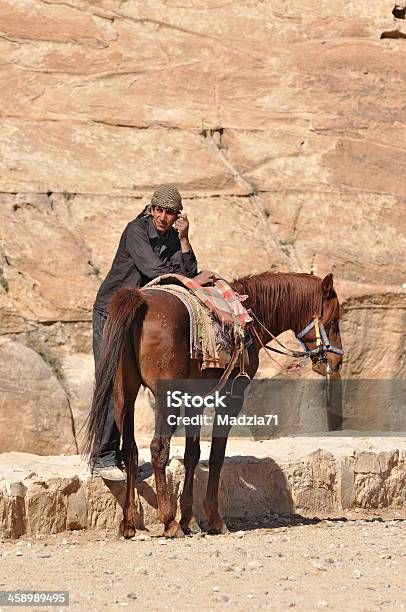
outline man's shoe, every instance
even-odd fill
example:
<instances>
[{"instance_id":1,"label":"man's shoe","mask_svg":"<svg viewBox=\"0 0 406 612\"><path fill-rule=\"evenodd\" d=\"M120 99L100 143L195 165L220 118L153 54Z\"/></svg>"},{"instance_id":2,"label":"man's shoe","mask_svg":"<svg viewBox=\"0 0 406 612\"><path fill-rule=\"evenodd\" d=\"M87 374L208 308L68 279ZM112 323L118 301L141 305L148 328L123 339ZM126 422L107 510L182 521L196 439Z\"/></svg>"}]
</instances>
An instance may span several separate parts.
<instances>
[{"instance_id":1,"label":"man's shoe","mask_svg":"<svg viewBox=\"0 0 406 612\"><path fill-rule=\"evenodd\" d=\"M126 476L116 465L104 466L98 466L97 463L93 470L93 475L97 475L101 476L104 480L115 481L126 481Z\"/></svg>"}]
</instances>

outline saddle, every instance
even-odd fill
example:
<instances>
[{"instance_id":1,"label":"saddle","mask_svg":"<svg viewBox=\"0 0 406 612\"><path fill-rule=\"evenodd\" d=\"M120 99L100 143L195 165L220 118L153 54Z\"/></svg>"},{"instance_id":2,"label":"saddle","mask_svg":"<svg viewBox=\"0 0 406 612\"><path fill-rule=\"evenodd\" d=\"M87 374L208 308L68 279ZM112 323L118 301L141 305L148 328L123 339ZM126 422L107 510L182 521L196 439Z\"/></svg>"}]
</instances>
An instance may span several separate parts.
<instances>
[{"instance_id":1,"label":"saddle","mask_svg":"<svg viewBox=\"0 0 406 612\"><path fill-rule=\"evenodd\" d=\"M244 350L247 346L246 339L246 327L252 320L242 303L241 298L224 279L217 280L213 287L203 287L187 277L176 274L166 274L155 279L145 286L142 290L157 290L169 292L177 296L188 310L190 322L190 357L202 361L201 368L226 368L230 371L240 357L240 373L244 371ZM169 280L177 283L167 284Z\"/></svg>"}]
</instances>

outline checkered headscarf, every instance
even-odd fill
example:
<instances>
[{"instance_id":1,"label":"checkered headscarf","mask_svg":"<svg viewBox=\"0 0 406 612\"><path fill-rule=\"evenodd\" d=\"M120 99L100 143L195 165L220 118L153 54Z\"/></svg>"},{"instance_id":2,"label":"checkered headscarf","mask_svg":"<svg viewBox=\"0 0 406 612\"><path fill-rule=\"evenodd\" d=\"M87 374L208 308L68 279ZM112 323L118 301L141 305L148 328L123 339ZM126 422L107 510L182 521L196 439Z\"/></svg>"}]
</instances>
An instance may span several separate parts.
<instances>
[{"instance_id":1,"label":"checkered headscarf","mask_svg":"<svg viewBox=\"0 0 406 612\"><path fill-rule=\"evenodd\" d=\"M159 206L163 208L169 208L173 209L177 211L182 211L183 208L181 195L177 189L172 185L160 185L153 194L151 200L151 206Z\"/></svg>"}]
</instances>

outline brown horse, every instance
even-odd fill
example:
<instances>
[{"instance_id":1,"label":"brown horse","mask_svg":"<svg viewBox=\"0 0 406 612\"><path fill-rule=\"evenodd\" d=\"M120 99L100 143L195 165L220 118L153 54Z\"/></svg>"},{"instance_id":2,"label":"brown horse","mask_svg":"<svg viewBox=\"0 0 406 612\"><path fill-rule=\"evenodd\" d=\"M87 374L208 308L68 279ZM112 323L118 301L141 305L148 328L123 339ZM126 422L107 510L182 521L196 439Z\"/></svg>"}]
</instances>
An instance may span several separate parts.
<instances>
[{"instance_id":1,"label":"brown horse","mask_svg":"<svg viewBox=\"0 0 406 612\"><path fill-rule=\"evenodd\" d=\"M125 288L116 292L112 299L106 324L101 357L96 370L96 384L91 412L89 417L86 450L97 458L108 409L109 397L113 391L117 425L123 437L123 457L127 475L127 488L121 532L127 539L135 534L135 484L138 462L138 452L134 437L134 403L141 384L147 387L156 395L157 380L219 378L222 371L217 369L201 370L199 361L189 358L189 316L183 303L175 296L166 292ZM249 349L249 363L246 371L252 379L258 369L260 348L271 339L268 329L276 336L286 330L292 330L300 337L304 348L310 352L314 370L323 376L328 372L338 375L342 360L341 341L339 329L339 305L331 273L322 279L310 274L280 274L264 273L237 279L231 284L237 292L249 296L245 305L256 315L254 340ZM193 488L194 472L200 458L200 437L189 435L186 428L186 442L184 458L185 480L180 502L181 512L180 524L176 521L167 486L165 469L169 458L171 434L162 436L156 431L150 446L155 479L159 516L164 525L164 534L170 538L200 530L193 512ZM224 459L229 427L221 437L213 436L209 462L209 477L204 507L210 533L225 533L227 529L218 509L218 497L220 474ZM315 316L319 316L323 333L323 347L319 350L314 326L309 325ZM237 375L237 370L233 370L231 379ZM156 411L165 410L156 404Z\"/></svg>"}]
</instances>

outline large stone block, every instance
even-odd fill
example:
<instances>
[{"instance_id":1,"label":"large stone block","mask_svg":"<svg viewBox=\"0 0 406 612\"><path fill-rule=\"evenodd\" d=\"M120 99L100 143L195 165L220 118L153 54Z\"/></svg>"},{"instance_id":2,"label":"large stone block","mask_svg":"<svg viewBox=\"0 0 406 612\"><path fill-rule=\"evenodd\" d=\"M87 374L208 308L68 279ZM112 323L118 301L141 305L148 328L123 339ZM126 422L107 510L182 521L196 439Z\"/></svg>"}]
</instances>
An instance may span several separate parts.
<instances>
[{"instance_id":1,"label":"large stone block","mask_svg":"<svg viewBox=\"0 0 406 612\"><path fill-rule=\"evenodd\" d=\"M284 438L267 442L229 441L227 456L222 472L219 496L220 509L226 518L254 518L274 513L298 513L308 516L327 517L358 509L373 513L382 511L397 516L406 516L406 466L406 438L326 438ZM116 529L120 524L125 496L125 485L111 482L108 489L99 476L92 479L80 457L42 457L20 453L7 453L0 456L0 528L6 537L18 537L23 534L53 533L67 529L103 528ZM155 526L159 523L154 480L149 462L142 465L136 487L137 527ZM185 470L180 456L184 451L179 447L173 447L171 460L167 469L168 486L174 510L179 517L179 500L182 492ZM204 518L203 505L207 484L210 444L202 442L202 459L196 470L194 485L194 508L198 519ZM377 472L381 457L385 458L383 468ZM140 455L148 459L148 449L143 449Z\"/></svg>"}]
</instances>

